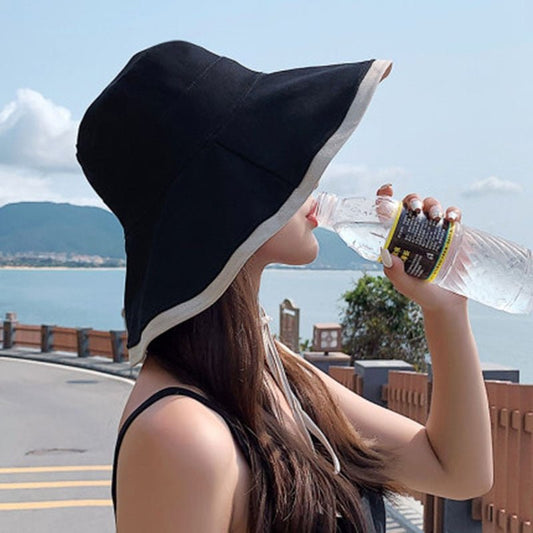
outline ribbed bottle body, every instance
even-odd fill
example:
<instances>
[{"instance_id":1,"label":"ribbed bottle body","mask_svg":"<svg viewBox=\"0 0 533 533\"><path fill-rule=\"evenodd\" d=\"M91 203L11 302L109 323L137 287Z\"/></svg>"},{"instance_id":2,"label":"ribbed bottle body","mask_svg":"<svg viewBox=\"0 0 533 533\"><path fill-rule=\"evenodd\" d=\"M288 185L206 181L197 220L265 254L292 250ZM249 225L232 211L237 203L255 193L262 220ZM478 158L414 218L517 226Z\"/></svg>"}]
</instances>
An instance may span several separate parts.
<instances>
[{"instance_id":1,"label":"ribbed bottle body","mask_svg":"<svg viewBox=\"0 0 533 533\"><path fill-rule=\"evenodd\" d=\"M449 259L442 267L434 282L442 287L494 308L512 313L530 313L533 309L533 257L531 251L514 243L475 229L462 226L453 239Z\"/></svg>"}]
</instances>

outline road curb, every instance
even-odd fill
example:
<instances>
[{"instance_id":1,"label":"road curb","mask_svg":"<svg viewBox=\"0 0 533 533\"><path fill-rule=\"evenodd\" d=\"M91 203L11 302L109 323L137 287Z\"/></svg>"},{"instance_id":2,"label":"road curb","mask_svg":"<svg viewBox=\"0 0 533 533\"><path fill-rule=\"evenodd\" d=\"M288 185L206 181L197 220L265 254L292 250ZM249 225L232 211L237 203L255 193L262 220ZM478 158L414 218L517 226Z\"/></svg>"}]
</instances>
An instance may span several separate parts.
<instances>
[{"instance_id":1,"label":"road curb","mask_svg":"<svg viewBox=\"0 0 533 533\"><path fill-rule=\"evenodd\" d=\"M30 360L34 361L61 365L84 369L121 377L130 380L134 383L140 370L140 364L133 368L129 368L129 363L116 363L106 358L95 356L86 358L82 358L69 354L65 354L56 352L48 353L37 352L29 350L15 349L8 350L0 350L0 357L4 357L14 359Z\"/></svg>"}]
</instances>

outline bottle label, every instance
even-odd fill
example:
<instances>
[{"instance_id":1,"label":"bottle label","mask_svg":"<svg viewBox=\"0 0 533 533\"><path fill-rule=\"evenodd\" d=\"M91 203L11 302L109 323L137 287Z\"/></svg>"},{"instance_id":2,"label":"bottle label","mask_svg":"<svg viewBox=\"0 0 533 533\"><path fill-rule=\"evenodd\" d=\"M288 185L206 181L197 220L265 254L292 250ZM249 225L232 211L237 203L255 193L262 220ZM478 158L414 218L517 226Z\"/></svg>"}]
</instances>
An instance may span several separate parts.
<instances>
[{"instance_id":1,"label":"bottle label","mask_svg":"<svg viewBox=\"0 0 533 533\"><path fill-rule=\"evenodd\" d=\"M389 252L401 258L404 262L406 273L417 278L430 281L434 280L443 264L450 247L454 232L455 225L446 220L437 222L429 219L423 214L416 215L415 213L400 206L394 223L391 229L385 245Z\"/></svg>"}]
</instances>

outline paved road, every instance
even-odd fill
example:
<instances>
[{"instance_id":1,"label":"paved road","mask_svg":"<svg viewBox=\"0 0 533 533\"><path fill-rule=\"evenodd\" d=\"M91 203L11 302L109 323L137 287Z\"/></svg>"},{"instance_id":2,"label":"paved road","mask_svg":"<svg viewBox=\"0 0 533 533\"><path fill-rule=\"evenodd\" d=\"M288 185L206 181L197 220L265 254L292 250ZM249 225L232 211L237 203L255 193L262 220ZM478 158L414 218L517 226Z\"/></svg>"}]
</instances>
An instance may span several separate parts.
<instances>
[{"instance_id":1,"label":"paved road","mask_svg":"<svg viewBox=\"0 0 533 533\"><path fill-rule=\"evenodd\" d=\"M119 417L133 382L98 373L62 366L0 358L0 533L65 533L114 532L114 522L110 498L111 460Z\"/></svg>"},{"instance_id":2,"label":"paved road","mask_svg":"<svg viewBox=\"0 0 533 533\"><path fill-rule=\"evenodd\" d=\"M110 496L111 462L118 420L133 381L108 375L101 371L130 376L129 366L117 364L111 370L109 360L103 362L96 358L68 358L61 354L44 354L12 350L3 353L19 358L0 357L0 533L111 533L115 531ZM388 504L387 533L422 533L422 509L420 504L408 498L398 497L398 502L392 507ZM64 365L65 363L97 368L99 372ZM43 358L46 362L35 362L25 357ZM53 364L54 358L63 365Z\"/></svg>"}]
</instances>

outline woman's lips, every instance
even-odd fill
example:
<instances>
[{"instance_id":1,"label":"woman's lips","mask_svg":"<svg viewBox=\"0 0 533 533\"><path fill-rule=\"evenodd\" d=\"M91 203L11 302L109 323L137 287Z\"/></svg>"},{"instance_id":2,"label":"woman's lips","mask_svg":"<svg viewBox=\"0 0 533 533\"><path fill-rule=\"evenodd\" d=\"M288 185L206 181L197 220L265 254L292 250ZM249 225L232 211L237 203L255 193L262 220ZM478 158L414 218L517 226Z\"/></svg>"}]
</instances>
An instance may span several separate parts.
<instances>
[{"instance_id":1,"label":"woman's lips","mask_svg":"<svg viewBox=\"0 0 533 533\"><path fill-rule=\"evenodd\" d=\"M314 200L312 204L312 206L310 210L306 216L307 219L313 223L314 227L318 227L318 222L316 216L317 205L318 205L316 200Z\"/></svg>"},{"instance_id":2,"label":"woman's lips","mask_svg":"<svg viewBox=\"0 0 533 533\"><path fill-rule=\"evenodd\" d=\"M313 227L317 227L318 225L318 220L317 220L315 215L311 214L306 217L311 223L312 221Z\"/></svg>"}]
</instances>

